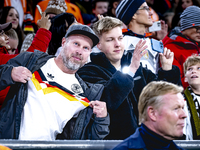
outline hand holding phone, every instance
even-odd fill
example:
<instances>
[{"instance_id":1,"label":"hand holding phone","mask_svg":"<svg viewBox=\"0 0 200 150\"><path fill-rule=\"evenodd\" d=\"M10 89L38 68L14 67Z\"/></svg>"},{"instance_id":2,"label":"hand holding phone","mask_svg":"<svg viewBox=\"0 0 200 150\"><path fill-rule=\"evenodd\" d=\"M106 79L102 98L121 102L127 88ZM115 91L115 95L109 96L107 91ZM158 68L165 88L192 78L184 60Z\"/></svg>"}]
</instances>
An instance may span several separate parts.
<instances>
[{"instance_id":1,"label":"hand holding phone","mask_svg":"<svg viewBox=\"0 0 200 150\"><path fill-rule=\"evenodd\" d=\"M151 27L149 27L149 32L160 31L161 29L161 21L156 21L156 23L155 21Z\"/></svg>"},{"instance_id":2,"label":"hand holding phone","mask_svg":"<svg viewBox=\"0 0 200 150\"><path fill-rule=\"evenodd\" d=\"M159 53L163 53L164 51L164 46L162 42L154 39L152 38L151 37L151 42L152 50L153 50Z\"/></svg>"}]
</instances>

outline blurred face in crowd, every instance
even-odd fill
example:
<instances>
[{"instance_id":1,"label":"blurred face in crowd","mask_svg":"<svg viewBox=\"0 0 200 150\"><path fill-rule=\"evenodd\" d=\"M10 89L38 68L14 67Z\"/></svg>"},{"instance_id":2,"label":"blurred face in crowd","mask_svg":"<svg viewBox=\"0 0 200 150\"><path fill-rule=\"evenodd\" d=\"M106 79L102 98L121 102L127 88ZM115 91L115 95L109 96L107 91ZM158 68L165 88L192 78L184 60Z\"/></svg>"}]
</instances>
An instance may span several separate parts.
<instances>
[{"instance_id":1,"label":"blurred face in crowd","mask_svg":"<svg viewBox=\"0 0 200 150\"><path fill-rule=\"evenodd\" d=\"M56 16L56 15L57 14L49 13L45 15L49 15L49 17L50 19Z\"/></svg>"},{"instance_id":2,"label":"blurred face in crowd","mask_svg":"<svg viewBox=\"0 0 200 150\"><path fill-rule=\"evenodd\" d=\"M84 65L87 61L91 51L93 43L91 39L89 37L82 35L78 35L78 34L76 35L72 35L67 38L63 38L62 43L62 47L63 49L60 54L62 57L63 62L64 66L71 70L77 70Z\"/></svg>"},{"instance_id":3,"label":"blurred face in crowd","mask_svg":"<svg viewBox=\"0 0 200 150\"><path fill-rule=\"evenodd\" d=\"M15 54L15 50L16 52L18 45L18 41L19 43L18 39L9 38L9 42L10 48L8 49L8 53L11 54Z\"/></svg>"},{"instance_id":4,"label":"blurred face in crowd","mask_svg":"<svg viewBox=\"0 0 200 150\"><path fill-rule=\"evenodd\" d=\"M190 6L194 5L193 4L192 0L182 0L182 6L183 10Z\"/></svg>"},{"instance_id":5,"label":"blurred face in crowd","mask_svg":"<svg viewBox=\"0 0 200 150\"><path fill-rule=\"evenodd\" d=\"M154 109L153 113L155 118L154 123L154 132L155 132L160 135L169 140L173 140L183 135L183 131L185 119L187 117L184 110L184 106L185 104L184 99L181 93L176 94L170 93L169 93L162 96L162 101L159 107L160 108Z\"/></svg>"},{"instance_id":6,"label":"blurred face in crowd","mask_svg":"<svg viewBox=\"0 0 200 150\"><path fill-rule=\"evenodd\" d=\"M152 13L153 12L151 12L149 7L145 1L139 8L133 17L135 17L136 22L139 24L141 24L145 26L145 27L149 27L152 26L153 22L152 17L151 19Z\"/></svg>"},{"instance_id":7,"label":"blurred face in crowd","mask_svg":"<svg viewBox=\"0 0 200 150\"><path fill-rule=\"evenodd\" d=\"M188 67L187 68L185 75L185 82L189 82L188 83L192 88L197 89L195 88L199 87L200 81L200 63L196 63L198 64L192 65Z\"/></svg>"},{"instance_id":8,"label":"blurred face in crowd","mask_svg":"<svg viewBox=\"0 0 200 150\"><path fill-rule=\"evenodd\" d=\"M97 16L99 13L101 15L107 12L108 10L109 3L107 2L102 2L104 1L100 2L97 2L96 5L95 9L93 9L93 13Z\"/></svg>"},{"instance_id":9,"label":"blurred face in crowd","mask_svg":"<svg viewBox=\"0 0 200 150\"><path fill-rule=\"evenodd\" d=\"M200 42L200 26L196 26L191 28L185 29L183 32L182 30L182 34L193 40L197 42Z\"/></svg>"},{"instance_id":10,"label":"blurred face in crowd","mask_svg":"<svg viewBox=\"0 0 200 150\"><path fill-rule=\"evenodd\" d=\"M105 32L101 35L99 44L96 46L104 53L111 63L112 64L117 64L115 63L120 62L124 51L124 45L123 40L122 29L120 27L116 27L111 30L107 32Z\"/></svg>"},{"instance_id":11,"label":"blurred face in crowd","mask_svg":"<svg viewBox=\"0 0 200 150\"><path fill-rule=\"evenodd\" d=\"M5 49L10 49L9 42L9 37L3 32L5 31L1 31L0 34L0 46L4 46L7 48Z\"/></svg>"},{"instance_id":12,"label":"blurred face in crowd","mask_svg":"<svg viewBox=\"0 0 200 150\"><path fill-rule=\"evenodd\" d=\"M14 8L11 8L9 11L8 15L6 19L6 22L12 22L12 28L15 29L18 27L19 23L19 16L17 12Z\"/></svg>"}]
</instances>

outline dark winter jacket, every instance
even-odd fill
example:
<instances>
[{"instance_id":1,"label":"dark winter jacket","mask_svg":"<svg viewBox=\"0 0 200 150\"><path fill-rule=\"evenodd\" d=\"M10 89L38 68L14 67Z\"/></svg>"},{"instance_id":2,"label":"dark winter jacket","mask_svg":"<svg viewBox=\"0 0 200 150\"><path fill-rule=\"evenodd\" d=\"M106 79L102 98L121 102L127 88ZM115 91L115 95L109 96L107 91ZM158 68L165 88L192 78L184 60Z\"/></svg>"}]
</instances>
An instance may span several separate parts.
<instances>
[{"instance_id":1,"label":"dark winter jacket","mask_svg":"<svg viewBox=\"0 0 200 150\"><path fill-rule=\"evenodd\" d=\"M19 66L23 66L29 69L32 73L36 71L42 67L50 58L55 57L39 51L35 51L34 53L29 52L25 52L8 61L8 63L0 66L0 91L10 85L10 89L0 112L0 139L18 139L19 135L21 119L21 115L27 98L28 91L27 86L29 84L18 83L13 81L11 77L11 72L13 68ZM92 108L87 107L89 108L83 109L74 123L76 125L72 128L69 128L74 131L70 133L69 137L76 139L103 139L109 132L108 128L109 122L109 116L99 119L93 116ZM76 74L76 78L77 78L84 91L85 96L90 100L99 99L101 95L103 89L103 85L97 84L87 84L90 86L86 86L85 82ZM66 138L64 135L62 138ZM67 128L67 124L66 126L65 128ZM66 131L66 129L63 130Z\"/></svg>"},{"instance_id":2,"label":"dark winter jacket","mask_svg":"<svg viewBox=\"0 0 200 150\"><path fill-rule=\"evenodd\" d=\"M116 70L115 68L106 57L104 53L93 53L89 56L91 57L91 62L85 65L77 72L82 79L87 82L103 84L105 87L102 96L100 100L106 102L107 107L110 117L110 134L105 139L124 139L133 134L138 126L138 102L139 96L143 88L150 82L156 80L162 80L169 81L176 84L181 84L180 77L180 72L177 66L173 66L173 70L165 71L161 69L158 71L158 75L153 74L151 71L146 69L141 66L138 69L134 77ZM130 58L132 58L132 54L130 51L122 60L122 67L130 64Z\"/></svg>"},{"instance_id":3,"label":"dark winter jacket","mask_svg":"<svg viewBox=\"0 0 200 150\"><path fill-rule=\"evenodd\" d=\"M142 123L141 127L137 128L136 132L114 148L113 150L183 150L183 149L179 147L171 140L164 139L163 137L159 135L152 131L143 124Z\"/></svg>"}]
</instances>

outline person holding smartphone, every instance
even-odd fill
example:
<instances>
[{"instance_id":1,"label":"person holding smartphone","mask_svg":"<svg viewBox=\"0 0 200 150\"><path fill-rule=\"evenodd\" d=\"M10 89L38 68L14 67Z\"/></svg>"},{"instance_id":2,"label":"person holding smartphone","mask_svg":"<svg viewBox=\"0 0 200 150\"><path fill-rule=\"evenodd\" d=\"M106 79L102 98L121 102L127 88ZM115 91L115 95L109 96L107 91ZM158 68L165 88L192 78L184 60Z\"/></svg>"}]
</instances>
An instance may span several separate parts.
<instances>
[{"instance_id":1,"label":"person holding smartphone","mask_svg":"<svg viewBox=\"0 0 200 150\"><path fill-rule=\"evenodd\" d=\"M157 73L159 68L160 68L159 59L159 53L158 52L153 50L152 47L153 46L151 43L150 39L146 33L148 28L152 26L153 24L152 16L153 14L145 0L129 0L125 1L121 1L117 7L116 12L116 17L122 21L126 26L127 24L127 29L124 29L123 32L124 37L125 49L124 55L132 55L133 52L139 40L142 39L146 40L147 45L148 45L147 49L147 53L141 58L141 62L143 66L149 69L154 73ZM163 22L161 22L161 26L163 26Z\"/></svg>"},{"instance_id":2,"label":"person holding smartphone","mask_svg":"<svg viewBox=\"0 0 200 150\"><path fill-rule=\"evenodd\" d=\"M92 62L86 64L81 68L77 72L82 79L87 82L94 83L102 84L105 86L100 100L106 102L107 107L110 117L110 132L106 139L111 140L117 140L124 139L131 135L135 130L138 126L138 102L139 96L141 92L145 85L152 81L157 80L163 80L177 84L181 84L180 79L180 73L178 67L172 65L173 58L173 54L170 50L165 48L163 54L161 54L160 59L163 67L159 69L158 74L155 74L141 65L140 64L140 60L147 52L147 45L145 40L140 40L136 46L135 50L132 57L130 62L128 57L123 55L124 51L124 46L122 30L123 23L119 19L112 17L107 16L102 18L93 25L93 29L100 40L96 47L102 51L99 53L91 53L90 57Z\"/></svg>"}]
</instances>

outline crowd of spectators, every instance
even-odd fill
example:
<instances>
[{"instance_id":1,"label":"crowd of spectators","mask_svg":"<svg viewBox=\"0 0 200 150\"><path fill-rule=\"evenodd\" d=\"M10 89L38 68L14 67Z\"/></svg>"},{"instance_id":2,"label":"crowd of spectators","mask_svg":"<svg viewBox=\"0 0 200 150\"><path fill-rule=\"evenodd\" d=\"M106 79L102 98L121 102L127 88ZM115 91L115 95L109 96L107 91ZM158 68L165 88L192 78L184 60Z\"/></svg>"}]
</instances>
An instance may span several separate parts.
<instances>
[{"instance_id":1,"label":"crowd of spectators","mask_svg":"<svg viewBox=\"0 0 200 150\"><path fill-rule=\"evenodd\" d=\"M146 143L146 135L152 132L168 139L200 140L200 57L200 17L200 0L14 0L5 0L0 2L0 139L26 139L33 140L38 138L44 140L69 139L95 139L122 140L129 138L115 149L127 147L129 140L136 137L139 132ZM180 106L171 111L186 111L176 114L181 114L179 120L185 120L184 127L182 123L177 130L182 130L174 136L170 131L172 138L167 138L161 133L157 127L162 121L158 121L154 112L161 111L155 104L148 104L152 109L141 103L140 99L145 102L155 97L163 100L163 109L166 99L160 97L168 94L174 95L170 99L176 98ZM161 93L165 91L157 87L165 89L161 84L166 84L170 89L162 94L146 96L143 90L151 85L156 90ZM139 117L146 108L146 120L141 121ZM75 107L72 101L80 101L83 105ZM64 99L68 99L71 103L67 108ZM173 142L168 146L178 148ZM185 102L178 96L181 92ZM52 99L58 99L59 106ZM38 130L40 135L32 134ZM178 91L173 93L171 88ZM170 119L165 116L164 121ZM38 106L39 112L35 114ZM47 120L49 111L51 115ZM158 51L159 47L163 52ZM172 108L167 108L170 112ZM42 101L43 97L46 101Z\"/></svg>"}]
</instances>

